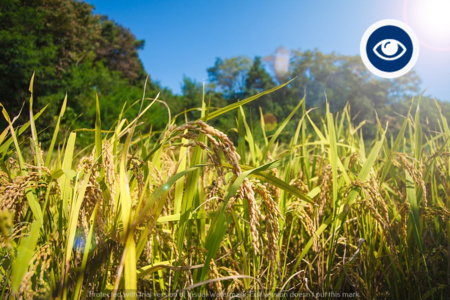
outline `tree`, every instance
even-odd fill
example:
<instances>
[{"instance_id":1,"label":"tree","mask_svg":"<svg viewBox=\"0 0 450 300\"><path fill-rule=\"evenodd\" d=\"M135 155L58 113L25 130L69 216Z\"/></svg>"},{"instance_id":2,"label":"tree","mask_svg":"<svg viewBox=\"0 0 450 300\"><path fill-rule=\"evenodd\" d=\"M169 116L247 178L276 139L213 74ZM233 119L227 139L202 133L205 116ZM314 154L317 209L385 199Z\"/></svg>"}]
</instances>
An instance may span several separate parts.
<instances>
[{"instance_id":1,"label":"tree","mask_svg":"<svg viewBox=\"0 0 450 300\"><path fill-rule=\"evenodd\" d=\"M144 40L137 40L131 32L122 26L111 21L106 16L102 16L101 21L102 26L101 37L99 40L99 46L96 50L96 61L101 61L111 70L120 71L125 77L129 79L131 83L136 83L137 80L143 80L145 77L145 73L137 51L143 49L144 45Z\"/></svg>"},{"instance_id":2,"label":"tree","mask_svg":"<svg viewBox=\"0 0 450 300\"><path fill-rule=\"evenodd\" d=\"M254 59L253 64L248 72L247 77L245 81L246 93L249 94L261 93L263 91L275 87L273 80L264 68L262 64L261 57L257 56Z\"/></svg>"},{"instance_id":3,"label":"tree","mask_svg":"<svg viewBox=\"0 0 450 300\"><path fill-rule=\"evenodd\" d=\"M47 111L37 122L38 127L45 128L58 109L67 90L68 94L68 112L65 119L69 124L77 115L84 114L77 126L85 126L93 122L95 93L99 94L101 101L105 102L101 111L119 114L125 100L131 102L141 97L143 83L146 75L137 51L143 48L144 42L136 39L129 30L103 16L92 15L92 6L84 2L72 0L6 0L0 2L0 89L0 101L12 116L17 115L22 105L28 98L28 86L33 72L35 72L34 90L35 110L49 104ZM112 125L113 118L102 112L106 126ZM158 84L150 84L148 94L157 94L152 88L160 89ZM5 121L1 120L0 125L6 126ZM50 129L47 134L51 135Z\"/></svg>"},{"instance_id":4,"label":"tree","mask_svg":"<svg viewBox=\"0 0 450 300\"><path fill-rule=\"evenodd\" d=\"M290 51L280 46L272 55L264 58L273 71L269 74L263 67L261 59L257 56L248 70L245 64L239 64L239 57L222 60L218 57L214 66L208 69L210 76L210 81L218 86L228 100L243 95L242 78L245 78L245 97L269 89L274 86L274 82L283 83L292 78L296 78L289 86L248 105L250 111L247 115L258 123L260 115L257 107L261 106L264 112L269 112L275 115L278 120L285 119L306 92L306 103L308 108L317 107L310 115L315 122L319 123L325 112L325 103L328 102L331 112L340 111L349 103L354 123L365 121L368 123L363 127L364 136L369 140L375 137L377 131L376 120L376 114L383 124L388 121L394 135L403 120L395 112L407 113L411 97L417 95L420 89L420 79L413 70L406 75L396 79L381 79L373 75L363 64L360 56L347 56L334 53L325 54L316 49L304 51L298 50ZM295 130L293 122L286 127L287 131ZM427 108L429 117L438 111ZM444 112L448 105L441 102ZM429 99L423 101L429 103ZM428 122L434 126L434 122Z\"/></svg>"},{"instance_id":5,"label":"tree","mask_svg":"<svg viewBox=\"0 0 450 300\"><path fill-rule=\"evenodd\" d=\"M235 99L236 98L242 96L245 91L245 81L246 77L251 65L251 62L249 58L244 56L239 56L224 60L217 58L215 63L213 67L207 69L209 79L212 84L212 88L217 87L223 92L225 96Z\"/></svg>"}]
</instances>

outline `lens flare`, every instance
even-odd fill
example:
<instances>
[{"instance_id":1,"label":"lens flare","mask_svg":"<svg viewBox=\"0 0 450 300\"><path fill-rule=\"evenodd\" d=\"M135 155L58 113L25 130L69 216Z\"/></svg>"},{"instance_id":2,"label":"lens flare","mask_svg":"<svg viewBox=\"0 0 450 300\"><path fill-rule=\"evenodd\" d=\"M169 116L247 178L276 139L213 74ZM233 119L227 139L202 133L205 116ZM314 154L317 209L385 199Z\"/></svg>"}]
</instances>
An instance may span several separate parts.
<instances>
[{"instance_id":1,"label":"lens flare","mask_svg":"<svg viewBox=\"0 0 450 300\"><path fill-rule=\"evenodd\" d=\"M283 47L281 47L276 50L275 56L274 67L275 74L277 78L280 82L284 81L285 77L287 76L289 67L290 51Z\"/></svg>"},{"instance_id":2,"label":"lens flare","mask_svg":"<svg viewBox=\"0 0 450 300\"><path fill-rule=\"evenodd\" d=\"M263 115L264 122L265 126L264 127L265 131L270 131L274 130L277 126L277 120L276 116L270 113L267 113Z\"/></svg>"},{"instance_id":3,"label":"lens flare","mask_svg":"<svg viewBox=\"0 0 450 300\"><path fill-rule=\"evenodd\" d=\"M403 11L405 22L413 28L417 35L421 44L426 47L435 50L446 51L450 51L450 0L405 0Z\"/></svg>"},{"instance_id":4,"label":"lens flare","mask_svg":"<svg viewBox=\"0 0 450 300\"><path fill-rule=\"evenodd\" d=\"M76 252L80 253L84 253L85 251L90 252L94 250L96 246L95 232L92 236L90 243L90 248L86 250L86 246L87 238L88 237L83 228L77 228L75 236L73 248Z\"/></svg>"}]
</instances>

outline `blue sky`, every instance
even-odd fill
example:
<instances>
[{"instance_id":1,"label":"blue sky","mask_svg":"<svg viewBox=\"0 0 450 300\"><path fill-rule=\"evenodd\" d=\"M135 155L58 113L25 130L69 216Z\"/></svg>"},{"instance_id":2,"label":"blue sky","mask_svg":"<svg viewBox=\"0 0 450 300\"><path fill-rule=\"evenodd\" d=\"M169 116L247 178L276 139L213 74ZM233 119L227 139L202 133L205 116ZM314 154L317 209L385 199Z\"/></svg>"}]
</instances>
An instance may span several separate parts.
<instances>
[{"instance_id":1,"label":"blue sky","mask_svg":"<svg viewBox=\"0 0 450 300\"><path fill-rule=\"evenodd\" d=\"M408 23L416 33L421 43L419 58L414 69L422 79L421 89L427 94L450 102L450 21L450 0L383 0L371 1L351 0L331 1L317 0L313 1L293 0L233 0L223 1L187 0L183 1L169 0L134 1L112 0L88 0L87 2L95 6L95 13L104 14L132 31L138 39L145 39L145 48L140 53L140 57L152 80L156 80L176 93L180 93L183 75L193 78L200 82L207 79L206 69L214 64L216 57L227 58L239 55L245 55L250 57L271 55L280 45L290 49L312 50L316 48L325 53L334 52L345 55L359 55L361 37L369 26L382 19L395 19ZM424 7L424 3L437 3L437 5Z\"/></svg>"}]
</instances>

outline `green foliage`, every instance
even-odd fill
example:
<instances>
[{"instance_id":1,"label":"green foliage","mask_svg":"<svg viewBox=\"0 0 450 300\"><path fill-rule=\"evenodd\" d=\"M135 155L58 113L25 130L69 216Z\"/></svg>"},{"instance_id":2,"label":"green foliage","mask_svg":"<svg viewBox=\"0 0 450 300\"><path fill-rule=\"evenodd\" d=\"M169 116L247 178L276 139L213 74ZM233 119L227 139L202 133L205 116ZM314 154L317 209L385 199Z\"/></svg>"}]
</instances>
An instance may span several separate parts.
<instances>
[{"instance_id":1,"label":"green foliage","mask_svg":"<svg viewBox=\"0 0 450 300\"><path fill-rule=\"evenodd\" d=\"M430 130L429 125L420 121L424 99L410 103L395 142L389 143L388 128L378 124L375 139L367 143L362 136L362 127L354 123L348 106L334 116L327 102L324 122L315 124L306 108L307 98L300 100L272 136L267 136L262 121L260 129L266 138L258 141L247 122L244 107L295 83L291 82L220 108L209 107L202 101L201 120L176 125L173 118L160 133L148 132L149 123L141 122L146 115L158 113L158 99L141 98L135 106L139 115L128 120L121 111L111 132L105 133L102 100L95 101L94 121L89 131L71 132L63 137L56 131L50 148L39 147L41 129L38 124L41 114L33 114L33 93L30 99L29 122L23 126L13 123L3 106L3 115L9 126L0 136L0 275L4 279L0 287L2 298L15 299L51 298L68 299L102 298L109 297L136 299L141 293L165 295L210 294L264 293L268 299L293 298L291 293L340 293L368 299L381 298L412 299L445 298L448 268L446 251L449 246L450 211L449 198L450 164L449 125L441 107L436 107L437 130ZM226 134L211 126L211 121L220 119L227 114L238 115L227 129L239 133L237 150ZM278 138L291 122L296 129L287 143L280 143ZM185 78L186 91L195 95L201 86ZM82 132L91 137L92 142L85 150L78 139ZM57 127L67 111L64 105L56 121ZM55 144L60 145L56 155L50 155ZM25 134L31 138L18 142Z\"/></svg>"},{"instance_id":2,"label":"green foliage","mask_svg":"<svg viewBox=\"0 0 450 300\"><path fill-rule=\"evenodd\" d=\"M449 130L450 105L423 97L416 103L409 100L419 92L420 79L414 72L395 80L379 80L367 71L359 57L278 48L272 56L252 60L242 56L218 60L207 70L211 82L205 86L185 76L181 96L176 96L156 82L149 81L142 96L142 85L146 75L137 53L145 45L128 30L104 16L92 15L92 6L75 0L5 0L0 3L0 99L3 118L0 135L0 254L1 298L91 298L90 292L110 294L121 290L149 292L268 292L271 299L287 291L310 292L332 291L356 293L364 298L444 298L448 268L444 249L449 248ZM31 96L24 113L16 118L25 100L29 77ZM280 121L267 133L264 114Z\"/></svg>"},{"instance_id":3,"label":"green foliage","mask_svg":"<svg viewBox=\"0 0 450 300\"><path fill-rule=\"evenodd\" d=\"M207 72L211 83L213 84L212 87L217 87L224 92L224 95L232 99L236 99L236 95L243 95L245 89L246 83L246 77L249 69L251 65L251 62L249 58L243 56L239 56L223 60L219 58L217 58L213 67L208 68Z\"/></svg>"},{"instance_id":4,"label":"green foliage","mask_svg":"<svg viewBox=\"0 0 450 300\"><path fill-rule=\"evenodd\" d=\"M0 58L0 102L4 104L12 116L17 116L26 98L25 90L32 74L36 72L35 102L37 107L49 104L47 115L37 121L38 125L53 124L52 116L56 115L67 91L68 97L67 112L62 124L64 128L68 127L79 117L73 128L92 127L95 113L95 93L99 94L102 103L105 128L111 127L125 102L132 103L141 97L142 85L146 75L137 51L143 48L144 42L136 39L129 30L103 16L92 14L92 6L84 2L69 0L39 0L35 1L9 0L0 2L0 50L2 54ZM149 86L149 95L154 97L161 88L155 83ZM53 128L49 128L42 136L42 142L49 142ZM167 120L160 117L156 124L165 124ZM3 119L0 124L5 127ZM165 94L172 97L166 90Z\"/></svg>"},{"instance_id":5,"label":"green foliage","mask_svg":"<svg viewBox=\"0 0 450 300\"><path fill-rule=\"evenodd\" d=\"M45 124L53 126L58 111L67 92L67 111L60 124L62 134L68 130L93 127L95 112L95 94L99 95L102 107L103 128L107 130L112 126L125 103L131 104L141 98L142 85L146 76L137 52L144 47L144 41L136 39L129 30L103 16L92 14L92 6L86 3L72 0L39 0L35 1L5 0L0 3L1 12L0 48L2 55L0 59L0 102L4 104L12 116L17 116L26 99L25 90L34 71L37 81L34 94L35 107L41 107L48 104L47 113L37 121L39 126L45 130ZM394 80L380 80L367 71L359 57L323 53L317 50L312 51L290 50L280 47L271 55L262 59L256 56L253 61L244 56L223 59L217 58L213 66L208 68L209 82L205 88L205 103L213 109L274 87L275 82L281 83L293 78L298 78L287 88L265 96L257 103L251 103L245 107L247 121L257 140L264 137L258 125L260 118L260 106L263 114L270 113L279 120L286 118L302 97L306 95L306 108L318 107L310 115L315 122L319 122L325 114L325 100L329 102L331 113L341 110L349 103L355 123L367 122L362 132L368 141L376 137L376 113L382 122L389 121L392 134L396 134L402 121L398 114L406 114L410 98L418 94L420 78L413 72ZM188 110L187 119L198 119L204 87L200 84L185 76L181 96L175 95L152 80L147 87L147 97L154 98L158 92L162 91L160 98L170 106L174 116ZM159 102L153 110L143 117L145 122L151 120L153 130L163 130L169 117L166 107ZM431 128L436 128L437 120L429 117L435 112L434 105L427 105L422 110L421 121L429 121ZM212 121L212 125L224 130L235 116L228 114ZM52 137L53 127L46 129L41 135L41 142L49 143ZM279 136L280 141L287 141L288 133L295 130L292 124L288 124L284 134ZM136 104L125 112L126 118L137 114ZM91 142L85 133L80 133L79 141L87 145ZM441 103L443 110L448 112L450 104ZM0 126L4 128L8 125L2 120Z\"/></svg>"},{"instance_id":6,"label":"green foliage","mask_svg":"<svg viewBox=\"0 0 450 300\"><path fill-rule=\"evenodd\" d=\"M247 106L247 117L249 123L258 123L260 116L259 106L263 113L271 113L278 119L286 118L302 97L306 95L306 108L316 108L310 115L315 122L320 122L326 112L325 104L328 99L330 111L334 114L350 104L353 121L357 124L364 122L363 134L367 141L373 140L376 136L377 130L377 116L382 123L388 121L390 125L390 130L388 134L396 135L402 123L402 117L407 113L411 97L418 96L420 89L420 79L413 70L400 78L390 80L377 78L365 68L359 56L349 56L339 55L335 53L325 54L318 50L308 51L295 50L291 52L281 46L271 55L262 60L256 56L251 67L246 63L238 63L243 61L243 57L236 57L223 60L217 59L214 66L208 69L212 86L218 86L228 101L235 101L240 98L274 87L274 82L296 78L287 88L279 91L263 98L261 102L251 104ZM436 119L431 117L436 113L436 105L426 105L421 114L421 120L429 122L431 128L437 128ZM440 103L444 111L450 111L450 103ZM296 129L292 125L288 125L286 132L292 132ZM262 138L261 132L255 129L257 138ZM281 135L280 140L286 141L287 136ZM430 98L424 97L424 102L431 102ZM269 66L270 73L265 70Z\"/></svg>"},{"instance_id":7,"label":"green foliage","mask_svg":"<svg viewBox=\"0 0 450 300\"><path fill-rule=\"evenodd\" d=\"M138 83L145 78L145 73L141 62L136 51L144 48L144 40L136 40L132 33L121 25L109 20L106 16L101 16L101 35L99 41L99 46L95 49L96 56L96 60L102 61L109 70L118 71L132 83Z\"/></svg>"},{"instance_id":8,"label":"green foliage","mask_svg":"<svg viewBox=\"0 0 450 300\"><path fill-rule=\"evenodd\" d=\"M246 93L251 94L260 93L266 90L273 88L275 84L270 76L264 68L262 64L261 57L255 57L252 65L247 74L245 81Z\"/></svg>"}]
</instances>

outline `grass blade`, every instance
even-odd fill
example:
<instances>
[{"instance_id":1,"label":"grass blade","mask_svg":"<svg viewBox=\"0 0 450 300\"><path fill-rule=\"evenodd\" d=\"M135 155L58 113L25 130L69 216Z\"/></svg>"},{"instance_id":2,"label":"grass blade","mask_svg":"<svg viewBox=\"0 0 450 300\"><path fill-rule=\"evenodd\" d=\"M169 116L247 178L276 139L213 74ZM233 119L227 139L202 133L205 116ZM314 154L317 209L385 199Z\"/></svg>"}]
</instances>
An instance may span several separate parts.
<instances>
[{"instance_id":1,"label":"grass blade","mask_svg":"<svg viewBox=\"0 0 450 300\"><path fill-rule=\"evenodd\" d=\"M14 293L18 293L19 288L21 284L23 278L30 265L30 262L34 254L36 247L38 241L40 228L42 224L39 220L35 220L31 226L31 229L27 237L23 238L17 249L17 256L14 263L12 267L12 289Z\"/></svg>"}]
</instances>

